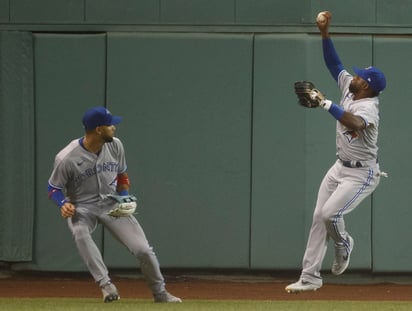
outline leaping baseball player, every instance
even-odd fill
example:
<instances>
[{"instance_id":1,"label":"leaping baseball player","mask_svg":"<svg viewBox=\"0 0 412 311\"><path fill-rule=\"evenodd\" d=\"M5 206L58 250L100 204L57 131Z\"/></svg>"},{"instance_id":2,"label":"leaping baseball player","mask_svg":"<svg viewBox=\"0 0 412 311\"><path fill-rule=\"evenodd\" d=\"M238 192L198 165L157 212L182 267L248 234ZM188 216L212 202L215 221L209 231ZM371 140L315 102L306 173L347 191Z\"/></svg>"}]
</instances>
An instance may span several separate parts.
<instances>
[{"instance_id":1,"label":"leaping baseball player","mask_svg":"<svg viewBox=\"0 0 412 311\"><path fill-rule=\"evenodd\" d=\"M335 49L329 34L329 26L332 15L327 10L318 15L317 22L322 38L324 60L327 67L342 93L340 104L336 104L325 98L314 93L315 97L321 99L319 104L336 120L336 148L337 160L328 171L322 181L319 189L311 227L303 259L301 275L298 281L285 287L287 292L291 293L318 290L323 284L320 272L330 237L334 241L335 255L331 270L334 275L340 275L347 269L354 246L354 240L346 229L343 216L351 212L367 197L375 190L379 183L382 173L379 168L378 159L379 95L386 87L386 81L384 73L376 67L354 68L355 76L351 75L344 67Z\"/></svg>"},{"instance_id":2,"label":"leaping baseball player","mask_svg":"<svg viewBox=\"0 0 412 311\"><path fill-rule=\"evenodd\" d=\"M130 182L126 172L127 168L124 149L122 142L114 136L117 124L121 123L121 117L112 115L105 107L94 107L84 112L83 121L85 135L72 141L56 155L53 170L48 182L48 196L59 206L62 217L67 218L69 228L73 236L79 253L96 283L100 286L104 302L110 302L120 299L119 292L112 282L107 268L100 252L92 238L92 233L100 223L139 260L142 273L153 294L154 302L183 302L180 298L171 295L165 288L165 282L159 267L158 260L149 243L142 228L137 220L133 215L136 207L136 197L129 194Z\"/></svg>"}]
</instances>

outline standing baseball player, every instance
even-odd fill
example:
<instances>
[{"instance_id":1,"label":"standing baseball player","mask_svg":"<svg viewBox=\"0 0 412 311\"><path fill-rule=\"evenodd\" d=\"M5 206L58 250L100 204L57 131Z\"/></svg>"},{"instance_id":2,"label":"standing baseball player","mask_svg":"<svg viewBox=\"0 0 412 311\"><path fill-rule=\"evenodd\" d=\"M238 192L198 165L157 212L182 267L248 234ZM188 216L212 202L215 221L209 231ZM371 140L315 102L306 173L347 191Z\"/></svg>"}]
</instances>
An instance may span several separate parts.
<instances>
[{"instance_id":1,"label":"standing baseball player","mask_svg":"<svg viewBox=\"0 0 412 311\"><path fill-rule=\"evenodd\" d=\"M323 285L320 273L329 239L333 239L335 250L335 256L331 270L334 275L341 275L348 266L354 246L354 240L346 230L343 216L352 211L367 197L375 190L379 183L381 174L378 162L378 148L377 144L379 120L379 100L378 95L385 89L386 81L384 74L374 66L362 69L354 68L356 75L352 76L343 66L336 52L328 31L331 16L330 12L325 11L320 13L317 19L317 25L322 36L323 54L326 65L342 93L339 105L324 98L319 104L336 119L336 146L337 160L328 171L322 181L319 190L312 223L302 264L303 268L299 280L285 288L287 292L292 293L317 290Z\"/></svg>"},{"instance_id":2,"label":"standing baseball player","mask_svg":"<svg viewBox=\"0 0 412 311\"><path fill-rule=\"evenodd\" d=\"M53 170L48 182L48 195L60 208L61 216L67 219L69 228L72 233L79 253L95 281L100 287L103 294L103 302L109 302L120 299L118 291L112 282L102 256L91 235L95 228L100 223L140 261L142 273L153 294L155 302L181 302L181 299L170 294L165 288L165 282L160 269L157 257L150 246L143 230L133 213L136 206L136 197L129 195L130 182L126 172L127 166L122 142L114 136L115 132L115 125L121 122L121 117L112 115L105 107L95 107L86 111L82 119L85 130L85 136L72 141L56 155Z\"/></svg>"}]
</instances>

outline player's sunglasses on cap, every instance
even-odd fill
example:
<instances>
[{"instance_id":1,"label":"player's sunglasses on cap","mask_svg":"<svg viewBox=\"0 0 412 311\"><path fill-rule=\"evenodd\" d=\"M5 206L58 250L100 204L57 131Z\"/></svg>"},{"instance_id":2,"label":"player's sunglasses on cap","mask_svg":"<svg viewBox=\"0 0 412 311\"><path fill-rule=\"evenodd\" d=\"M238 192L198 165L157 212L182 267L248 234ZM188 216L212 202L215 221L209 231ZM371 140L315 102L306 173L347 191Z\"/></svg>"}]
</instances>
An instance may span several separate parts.
<instances>
[{"instance_id":1,"label":"player's sunglasses on cap","mask_svg":"<svg viewBox=\"0 0 412 311\"><path fill-rule=\"evenodd\" d=\"M384 73L376 67L371 66L366 68L361 69L356 67L353 67L354 72L360 77L367 82L372 90L378 94L384 90L386 86L386 79Z\"/></svg>"},{"instance_id":2,"label":"player's sunglasses on cap","mask_svg":"<svg viewBox=\"0 0 412 311\"><path fill-rule=\"evenodd\" d=\"M108 109L104 107L93 107L86 111L83 117L82 121L85 129L88 130L94 129L99 126L106 126L115 125L120 123L122 119L120 116L116 116L112 115Z\"/></svg>"}]
</instances>

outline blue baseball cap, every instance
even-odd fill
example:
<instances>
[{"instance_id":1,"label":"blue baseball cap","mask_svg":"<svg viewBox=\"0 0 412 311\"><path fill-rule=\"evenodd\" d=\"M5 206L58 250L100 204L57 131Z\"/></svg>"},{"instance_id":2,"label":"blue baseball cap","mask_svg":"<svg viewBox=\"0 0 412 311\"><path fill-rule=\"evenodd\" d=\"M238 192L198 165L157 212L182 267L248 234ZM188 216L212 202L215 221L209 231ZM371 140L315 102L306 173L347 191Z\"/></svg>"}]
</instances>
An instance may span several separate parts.
<instances>
[{"instance_id":1,"label":"blue baseball cap","mask_svg":"<svg viewBox=\"0 0 412 311\"><path fill-rule=\"evenodd\" d=\"M371 66L366 68L361 69L356 67L352 67L355 73L369 84L370 88L378 94L384 90L386 86L386 79L384 73L376 67Z\"/></svg>"},{"instance_id":2,"label":"blue baseball cap","mask_svg":"<svg viewBox=\"0 0 412 311\"><path fill-rule=\"evenodd\" d=\"M94 129L99 126L106 126L115 125L120 123L122 119L120 116L116 116L112 115L110 111L107 108L103 107L93 107L86 111L84 115L82 120L85 130L89 130Z\"/></svg>"}]
</instances>

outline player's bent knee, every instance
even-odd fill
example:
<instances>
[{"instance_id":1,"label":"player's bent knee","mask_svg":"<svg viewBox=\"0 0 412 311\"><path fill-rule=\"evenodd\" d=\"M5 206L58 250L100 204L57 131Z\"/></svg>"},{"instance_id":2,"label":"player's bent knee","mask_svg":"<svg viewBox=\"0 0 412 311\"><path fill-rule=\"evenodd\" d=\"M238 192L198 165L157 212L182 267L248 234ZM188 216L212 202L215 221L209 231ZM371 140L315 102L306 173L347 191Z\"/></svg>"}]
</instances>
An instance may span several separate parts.
<instances>
[{"instance_id":1,"label":"player's bent knee","mask_svg":"<svg viewBox=\"0 0 412 311\"><path fill-rule=\"evenodd\" d=\"M155 256L155 254L152 248L153 247L148 246L146 247L142 247L137 250L138 251L132 252L139 260L143 260L150 257Z\"/></svg>"}]
</instances>

